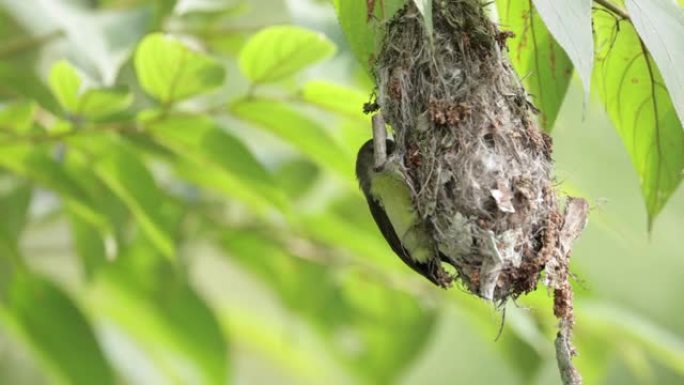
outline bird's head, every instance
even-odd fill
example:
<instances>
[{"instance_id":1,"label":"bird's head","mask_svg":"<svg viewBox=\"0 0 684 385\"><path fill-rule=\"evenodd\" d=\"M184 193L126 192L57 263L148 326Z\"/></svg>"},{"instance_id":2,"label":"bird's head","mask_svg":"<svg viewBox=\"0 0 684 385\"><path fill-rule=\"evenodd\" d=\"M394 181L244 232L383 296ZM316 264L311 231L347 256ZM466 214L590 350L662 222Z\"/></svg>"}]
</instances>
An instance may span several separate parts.
<instances>
[{"instance_id":1,"label":"bird's head","mask_svg":"<svg viewBox=\"0 0 684 385\"><path fill-rule=\"evenodd\" d=\"M374 161L374 143L372 138L362 145L357 155L356 168L356 174L359 180L361 187L364 192L370 191L370 182L372 178L372 174L381 170L375 170ZM393 155L396 147L394 141L387 139L386 142L386 154L388 158Z\"/></svg>"}]
</instances>

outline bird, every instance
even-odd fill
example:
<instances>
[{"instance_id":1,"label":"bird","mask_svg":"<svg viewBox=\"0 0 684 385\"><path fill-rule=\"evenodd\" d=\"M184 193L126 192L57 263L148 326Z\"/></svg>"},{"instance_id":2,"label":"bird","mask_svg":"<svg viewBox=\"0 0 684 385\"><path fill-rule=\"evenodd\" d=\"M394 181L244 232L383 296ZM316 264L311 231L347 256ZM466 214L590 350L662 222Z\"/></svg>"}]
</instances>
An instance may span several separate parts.
<instances>
[{"instance_id":1,"label":"bird","mask_svg":"<svg viewBox=\"0 0 684 385\"><path fill-rule=\"evenodd\" d=\"M375 167L373 138L362 145L358 153L356 163L356 175L362 192L366 199L372 216L380 231L395 254L409 267L436 285L444 288L449 287L453 279L442 266L440 262L446 262L453 265L453 261L438 250L430 233L429 228L419 216L414 203L412 191L407 183L404 175L401 171L402 165L400 157L396 152L396 146L393 140L386 139L387 160L379 168Z\"/></svg>"}]
</instances>

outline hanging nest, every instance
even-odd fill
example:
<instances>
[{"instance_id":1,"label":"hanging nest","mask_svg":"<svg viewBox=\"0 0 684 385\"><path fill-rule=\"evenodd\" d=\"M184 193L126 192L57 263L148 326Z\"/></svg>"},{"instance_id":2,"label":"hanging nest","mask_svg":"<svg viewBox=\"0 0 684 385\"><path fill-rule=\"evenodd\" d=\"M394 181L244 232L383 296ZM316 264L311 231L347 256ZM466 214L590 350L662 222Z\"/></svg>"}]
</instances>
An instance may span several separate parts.
<instances>
[{"instance_id":1,"label":"hanging nest","mask_svg":"<svg viewBox=\"0 0 684 385\"><path fill-rule=\"evenodd\" d=\"M555 304L554 311L565 327L567 338L572 324L572 294L568 279L568 259L571 243L586 225L587 203L582 199L568 198L559 203L552 179L552 142L550 137L538 129L532 115L537 112L506 57L505 40L511 34L499 30L488 18L478 0L433 1L433 34L428 36L422 16L412 0L390 20L384 40L374 64L374 73L377 85L377 102L384 120L393 128L396 148L402 159L406 180L415 193L414 200L417 211L431 231L439 251L453 261L457 271L455 275L442 274L449 280L459 280L468 291L498 304L534 290L545 269L545 282L554 292ZM566 338L565 345L568 356L573 352Z\"/></svg>"}]
</instances>

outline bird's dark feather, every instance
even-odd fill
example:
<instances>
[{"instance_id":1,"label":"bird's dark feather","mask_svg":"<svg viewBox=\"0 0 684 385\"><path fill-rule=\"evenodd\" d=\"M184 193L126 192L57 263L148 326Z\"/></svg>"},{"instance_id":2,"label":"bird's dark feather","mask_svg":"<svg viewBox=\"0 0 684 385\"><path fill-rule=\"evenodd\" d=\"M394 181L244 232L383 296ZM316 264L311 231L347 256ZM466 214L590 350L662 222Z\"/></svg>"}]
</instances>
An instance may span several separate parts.
<instances>
[{"instance_id":1,"label":"bird's dark feather","mask_svg":"<svg viewBox=\"0 0 684 385\"><path fill-rule=\"evenodd\" d=\"M443 274L440 274L440 269L438 265L439 260L423 263L419 262L412 258L408 250L404 248L385 210L381 205L371 194L370 177L369 173L372 166L373 158L373 141L369 139L361 148L357 157L356 173L359 180L361 189L368 203L369 209L376 224L380 230L383 236L392 249L403 262L415 271L422 275L438 286L445 286ZM394 149L394 142L388 139L386 144L388 155L390 155ZM439 257L442 257L441 252Z\"/></svg>"},{"instance_id":2,"label":"bird's dark feather","mask_svg":"<svg viewBox=\"0 0 684 385\"><path fill-rule=\"evenodd\" d=\"M375 199L369 196L366 196L371 214L385 239L396 254L407 264L412 265L412 260L410 259L409 252L403 247L399 238L394 229L386 212Z\"/></svg>"}]
</instances>

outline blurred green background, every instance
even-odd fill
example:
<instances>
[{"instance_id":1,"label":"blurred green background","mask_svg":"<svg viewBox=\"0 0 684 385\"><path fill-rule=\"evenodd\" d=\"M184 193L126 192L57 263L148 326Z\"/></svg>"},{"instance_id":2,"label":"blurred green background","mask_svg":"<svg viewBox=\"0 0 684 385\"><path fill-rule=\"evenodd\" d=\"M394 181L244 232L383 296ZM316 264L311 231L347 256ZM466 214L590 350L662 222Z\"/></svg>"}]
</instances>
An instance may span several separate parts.
<instances>
[{"instance_id":1,"label":"blurred green background","mask_svg":"<svg viewBox=\"0 0 684 385\"><path fill-rule=\"evenodd\" d=\"M0 384L560 384L552 343L555 330L550 297L542 285L537 291L508 305L501 338L496 340L503 314L456 287L446 291L435 288L406 268L384 243L353 180L353 160L358 146L371 135L368 119L359 112L373 85L351 55L328 1L296 0L207 1L77 0L1 0L0 5L0 296ZM576 295L578 366L588 384L684 384L684 249L678 246L684 230L684 191L679 188L657 219L650 235L637 177L621 142L599 104L592 100L583 108L580 82L574 78L552 133L559 190L587 198L592 206L589 226L576 244L572 259ZM278 32L300 40L293 53L285 42L255 48L249 61L240 50L260 30L281 23L306 28ZM75 88L102 91L75 107L64 101L74 83L71 67L84 84ZM260 67L273 52L283 58L278 77ZM149 37L150 53L138 47L145 34L164 30L180 39L164 41L160 34ZM178 80L177 88L165 89L164 75Z\"/></svg>"}]
</instances>

